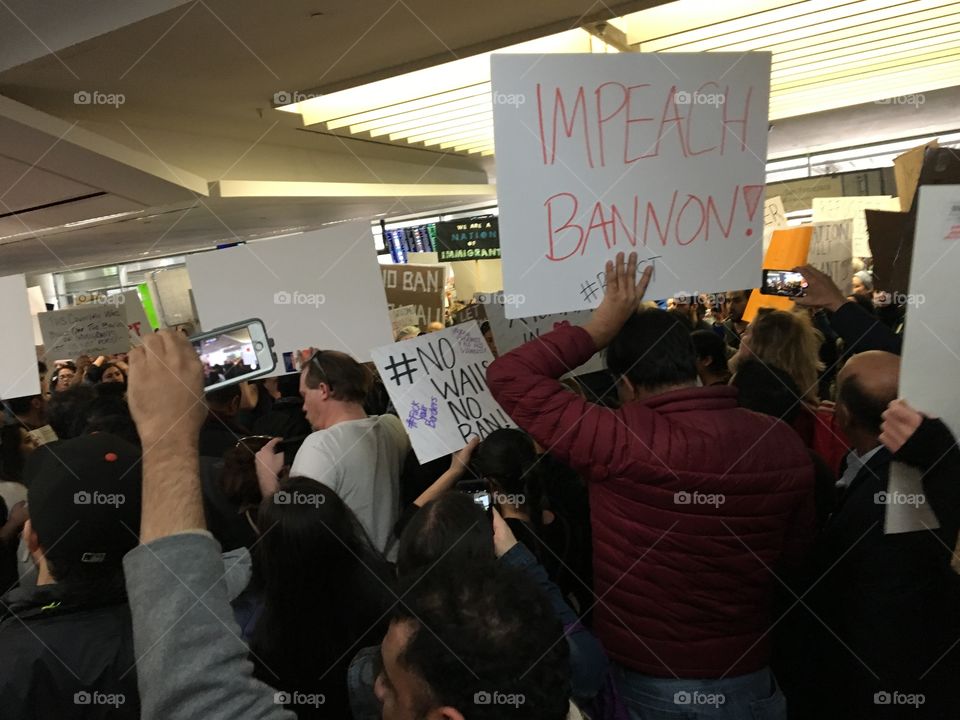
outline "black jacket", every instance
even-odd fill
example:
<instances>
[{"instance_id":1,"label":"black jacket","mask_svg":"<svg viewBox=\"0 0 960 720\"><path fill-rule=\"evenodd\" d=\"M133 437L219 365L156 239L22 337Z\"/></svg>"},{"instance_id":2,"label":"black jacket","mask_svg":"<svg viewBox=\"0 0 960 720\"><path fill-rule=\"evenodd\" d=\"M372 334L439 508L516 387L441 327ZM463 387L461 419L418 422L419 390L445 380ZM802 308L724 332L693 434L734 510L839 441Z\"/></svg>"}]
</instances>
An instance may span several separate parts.
<instances>
[{"instance_id":1,"label":"black jacket","mask_svg":"<svg viewBox=\"0 0 960 720\"><path fill-rule=\"evenodd\" d=\"M818 550L818 567L809 601L819 626L811 630L819 635L820 656L819 669L824 671L822 707L837 713L821 715L849 720L884 718L956 718L952 655L943 656L958 638L955 605L957 577L948 567L956 536L955 525L948 521L939 529L884 535L885 506L879 496L887 490L892 455L882 447L839 495L836 509L821 534ZM895 693L924 693L923 707L876 704L877 693ZM940 495L940 487L926 485L924 491L934 508L933 495Z\"/></svg>"},{"instance_id":2,"label":"black jacket","mask_svg":"<svg viewBox=\"0 0 960 720\"><path fill-rule=\"evenodd\" d=\"M130 613L123 590L122 577L111 587L97 586L86 591L57 584L12 590L4 596L0 629L0 717L21 720L79 720L140 718L140 711Z\"/></svg>"}]
</instances>

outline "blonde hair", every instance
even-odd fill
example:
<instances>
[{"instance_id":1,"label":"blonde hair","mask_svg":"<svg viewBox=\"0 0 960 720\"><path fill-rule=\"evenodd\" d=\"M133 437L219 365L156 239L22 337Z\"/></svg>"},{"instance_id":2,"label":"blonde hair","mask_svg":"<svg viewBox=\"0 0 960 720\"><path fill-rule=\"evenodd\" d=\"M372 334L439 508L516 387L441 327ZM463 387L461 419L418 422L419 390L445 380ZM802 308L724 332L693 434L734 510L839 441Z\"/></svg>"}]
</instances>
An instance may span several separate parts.
<instances>
[{"instance_id":1,"label":"blonde hair","mask_svg":"<svg viewBox=\"0 0 960 720\"><path fill-rule=\"evenodd\" d=\"M818 372L824 368L819 359L819 350L824 337L812 324L810 317L805 313L794 313L777 310L760 312L749 328L749 338L748 349L751 355L765 363L785 371L794 381L802 394L802 400L812 404L818 404Z\"/></svg>"}]
</instances>

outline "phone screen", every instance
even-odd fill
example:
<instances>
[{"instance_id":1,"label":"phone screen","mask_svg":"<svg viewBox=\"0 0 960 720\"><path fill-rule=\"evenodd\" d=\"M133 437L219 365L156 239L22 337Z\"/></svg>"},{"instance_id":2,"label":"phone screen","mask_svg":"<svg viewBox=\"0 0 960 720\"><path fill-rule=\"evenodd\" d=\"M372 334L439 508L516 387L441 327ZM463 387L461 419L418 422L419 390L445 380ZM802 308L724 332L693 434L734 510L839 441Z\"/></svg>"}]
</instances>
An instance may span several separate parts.
<instances>
[{"instance_id":1,"label":"phone screen","mask_svg":"<svg viewBox=\"0 0 960 720\"><path fill-rule=\"evenodd\" d=\"M805 295L807 284L801 273L787 270L772 270L764 269L763 274L763 282L760 290L761 294L773 295L787 297L797 297Z\"/></svg>"},{"instance_id":2,"label":"phone screen","mask_svg":"<svg viewBox=\"0 0 960 720\"><path fill-rule=\"evenodd\" d=\"M492 504L491 494L487 491L480 491L482 492L473 493L472 496L473 501L478 505L486 512L490 512Z\"/></svg>"},{"instance_id":3,"label":"phone screen","mask_svg":"<svg viewBox=\"0 0 960 720\"><path fill-rule=\"evenodd\" d=\"M272 371L275 365L275 360L262 324L258 319L221 328L190 338L203 366L205 389L207 391L257 377Z\"/></svg>"}]
</instances>

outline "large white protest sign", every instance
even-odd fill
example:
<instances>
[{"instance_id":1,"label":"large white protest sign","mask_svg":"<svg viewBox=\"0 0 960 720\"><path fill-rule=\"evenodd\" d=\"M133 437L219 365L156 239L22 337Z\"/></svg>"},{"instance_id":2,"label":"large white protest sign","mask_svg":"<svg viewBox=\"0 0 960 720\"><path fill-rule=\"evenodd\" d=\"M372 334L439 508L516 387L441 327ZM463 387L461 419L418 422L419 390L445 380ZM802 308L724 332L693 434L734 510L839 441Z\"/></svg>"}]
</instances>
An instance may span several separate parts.
<instances>
[{"instance_id":1,"label":"large white protest sign","mask_svg":"<svg viewBox=\"0 0 960 720\"><path fill-rule=\"evenodd\" d=\"M960 185L920 186L916 227L907 306L899 394L915 408L930 416L942 419L956 434L960 433L960 384L955 381L960 375L960 336L957 332L956 309L960 301L960 285L956 280L956 267L960 257ZM926 503L897 502L903 498L923 498L923 487L919 471L894 462L887 494L886 533L907 532L937 526L936 518Z\"/></svg>"},{"instance_id":2,"label":"large white protest sign","mask_svg":"<svg viewBox=\"0 0 960 720\"><path fill-rule=\"evenodd\" d=\"M498 354L503 354L564 324L583 326L590 318L592 313L588 310L512 319L506 317L504 310L505 302L504 292L476 294L475 298L484 308ZM601 354L597 353L587 363L571 371L574 374L583 374L604 369L604 363Z\"/></svg>"},{"instance_id":3,"label":"large white protest sign","mask_svg":"<svg viewBox=\"0 0 960 720\"><path fill-rule=\"evenodd\" d=\"M506 304L507 318L595 308L601 300L603 264L618 252L638 251L642 263L652 263L656 269L647 297L662 299L693 288L709 291L754 286L761 266L770 53L752 53L556 55L492 55L491 64L501 246L505 295L526 295L525 305Z\"/></svg>"},{"instance_id":4,"label":"large white protest sign","mask_svg":"<svg viewBox=\"0 0 960 720\"><path fill-rule=\"evenodd\" d=\"M853 220L848 219L830 222L818 222L813 224L813 232L811 237L807 260L809 264L829 275L845 295L851 293L853 252L852 247L852 238Z\"/></svg>"},{"instance_id":5,"label":"large white protest sign","mask_svg":"<svg viewBox=\"0 0 960 720\"><path fill-rule=\"evenodd\" d=\"M393 336L369 224L346 223L296 236L260 241L232 248L190 255L187 262L195 300L203 328L207 330L250 318L262 319L269 336L274 339L276 356L311 346L347 352L361 361L369 360L371 348L390 342ZM278 362L277 373L285 372L283 362Z\"/></svg>"},{"instance_id":6,"label":"large white protest sign","mask_svg":"<svg viewBox=\"0 0 960 720\"><path fill-rule=\"evenodd\" d=\"M38 318L43 339L46 357L50 360L61 359L73 359L85 354L93 357L128 352L131 343L124 313L116 303L90 303L61 310L39 313Z\"/></svg>"},{"instance_id":7,"label":"large white protest sign","mask_svg":"<svg viewBox=\"0 0 960 720\"><path fill-rule=\"evenodd\" d=\"M869 238L864 211L868 209L897 211L901 210L898 198L886 196L856 196L846 197L814 198L812 202L813 219L815 222L853 219L853 257L871 257L869 242Z\"/></svg>"},{"instance_id":8,"label":"large white protest sign","mask_svg":"<svg viewBox=\"0 0 960 720\"><path fill-rule=\"evenodd\" d=\"M3 350L0 354L0 398L5 399L40 394L40 387L32 319L25 277L23 274L0 277L0 305L3 309Z\"/></svg>"},{"instance_id":9,"label":"large white protest sign","mask_svg":"<svg viewBox=\"0 0 960 720\"><path fill-rule=\"evenodd\" d=\"M142 336L152 334L152 328L148 320L141 300L137 290L130 290L122 293L123 300L121 306L124 312L125 319L133 344L139 344L139 340Z\"/></svg>"},{"instance_id":10,"label":"large white protest sign","mask_svg":"<svg viewBox=\"0 0 960 720\"><path fill-rule=\"evenodd\" d=\"M497 428L516 427L492 397L486 383L486 369L493 359L476 322L466 323L373 350L372 357L400 418L404 422L418 460L423 463L462 449L472 436L485 437Z\"/></svg>"}]
</instances>

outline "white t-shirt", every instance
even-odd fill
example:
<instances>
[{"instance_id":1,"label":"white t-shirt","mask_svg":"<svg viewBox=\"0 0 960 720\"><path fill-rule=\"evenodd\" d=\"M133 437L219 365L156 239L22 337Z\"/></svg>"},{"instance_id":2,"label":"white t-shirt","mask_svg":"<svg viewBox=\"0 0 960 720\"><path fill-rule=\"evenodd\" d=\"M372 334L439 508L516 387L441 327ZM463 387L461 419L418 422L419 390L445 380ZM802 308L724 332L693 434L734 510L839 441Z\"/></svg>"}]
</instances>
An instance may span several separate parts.
<instances>
[{"instance_id":1,"label":"white t-shirt","mask_svg":"<svg viewBox=\"0 0 960 720\"><path fill-rule=\"evenodd\" d=\"M399 479L410 444L401 421L394 415L382 415L338 423L327 429L314 432L308 436L297 453L290 471L290 477L306 477L319 481L333 490L354 513L376 547L391 560L396 557L396 543L391 542L393 527L399 516Z\"/></svg>"}]
</instances>

